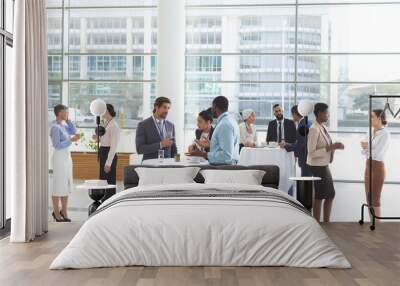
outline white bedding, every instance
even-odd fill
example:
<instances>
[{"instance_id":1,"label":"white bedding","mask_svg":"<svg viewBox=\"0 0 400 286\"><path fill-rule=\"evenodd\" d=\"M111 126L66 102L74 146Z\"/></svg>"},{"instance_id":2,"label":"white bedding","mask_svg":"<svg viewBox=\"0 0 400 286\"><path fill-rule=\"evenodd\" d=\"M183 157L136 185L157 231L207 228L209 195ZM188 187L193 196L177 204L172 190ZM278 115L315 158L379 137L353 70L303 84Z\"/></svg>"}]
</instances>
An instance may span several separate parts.
<instances>
[{"instance_id":1,"label":"white bedding","mask_svg":"<svg viewBox=\"0 0 400 286\"><path fill-rule=\"evenodd\" d=\"M122 201L115 204L121 197L143 191L194 190L201 192L211 188L222 190L263 190L294 201L291 197L280 191L259 186L220 184L186 184L182 185L154 186L133 188L119 193L100 206L99 210L104 209L88 219L68 245L51 264L50 269L106 267L135 265L158 266L277 266L350 268L350 264L344 256L319 225L311 216L288 204L254 198L237 198L233 197L219 198L206 197L158 198Z\"/></svg>"}]
</instances>

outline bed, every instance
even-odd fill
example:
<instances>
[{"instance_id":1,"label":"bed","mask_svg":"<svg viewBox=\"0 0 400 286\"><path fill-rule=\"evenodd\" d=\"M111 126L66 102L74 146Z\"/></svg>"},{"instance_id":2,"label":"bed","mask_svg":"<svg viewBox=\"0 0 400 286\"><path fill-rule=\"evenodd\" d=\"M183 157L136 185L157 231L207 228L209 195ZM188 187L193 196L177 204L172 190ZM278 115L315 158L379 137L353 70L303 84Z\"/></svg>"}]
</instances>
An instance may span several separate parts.
<instances>
[{"instance_id":1,"label":"bed","mask_svg":"<svg viewBox=\"0 0 400 286\"><path fill-rule=\"evenodd\" d=\"M204 184L200 183L148 186L136 186L138 179L134 172L136 166L128 166L125 173L129 175L124 181L127 188L102 204L98 209L84 224L72 240L51 264L50 269L110 267L141 265L148 266L275 266L349 268L350 264L341 252L303 206L290 196L276 189L280 171L273 166L261 166L260 169L268 170L263 179L263 185L225 184ZM257 167L233 167L247 169ZM201 180L199 175L196 180Z\"/></svg>"}]
</instances>

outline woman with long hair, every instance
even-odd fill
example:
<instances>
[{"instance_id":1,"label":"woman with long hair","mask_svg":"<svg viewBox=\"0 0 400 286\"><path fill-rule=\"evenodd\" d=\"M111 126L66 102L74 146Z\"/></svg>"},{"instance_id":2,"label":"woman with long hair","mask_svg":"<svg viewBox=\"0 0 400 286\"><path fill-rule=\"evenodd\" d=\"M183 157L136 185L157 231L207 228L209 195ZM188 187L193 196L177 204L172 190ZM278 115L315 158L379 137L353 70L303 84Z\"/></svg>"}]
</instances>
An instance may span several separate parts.
<instances>
[{"instance_id":1,"label":"woman with long hair","mask_svg":"<svg viewBox=\"0 0 400 286\"><path fill-rule=\"evenodd\" d=\"M105 132L100 138L100 172L99 177L103 180L107 180L108 184L116 185L117 154L117 148L119 143L120 137L120 129L115 119L116 115L113 105L107 104L107 109L103 117L104 122ZM104 201L112 196L116 193L116 189L107 189L102 201ZM93 135L93 139L97 139L97 135Z\"/></svg>"},{"instance_id":2,"label":"woman with long hair","mask_svg":"<svg viewBox=\"0 0 400 286\"><path fill-rule=\"evenodd\" d=\"M371 123L373 131L372 138L372 177L370 178L370 162L369 145L369 141L361 141L362 154L366 156L366 165L364 177L365 177L365 187L366 199L369 205L373 207L376 216L381 217L381 195L385 177L385 167L384 162L389 145L390 138L390 134L385 127L387 125L386 116L382 109L376 109L371 112ZM370 191L370 179L372 181L372 187ZM370 192L372 192L372 199L370 202Z\"/></svg>"}]
</instances>

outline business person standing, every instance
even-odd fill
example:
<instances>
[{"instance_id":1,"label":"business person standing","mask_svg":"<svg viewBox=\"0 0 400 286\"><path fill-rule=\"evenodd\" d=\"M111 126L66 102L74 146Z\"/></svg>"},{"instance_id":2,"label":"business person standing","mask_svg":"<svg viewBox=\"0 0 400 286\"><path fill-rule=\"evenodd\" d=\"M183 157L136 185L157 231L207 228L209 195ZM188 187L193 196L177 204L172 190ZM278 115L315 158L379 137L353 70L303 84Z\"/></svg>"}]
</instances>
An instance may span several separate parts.
<instances>
[{"instance_id":1,"label":"business person standing","mask_svg":"<svg viewBox=\"0 0 400 286\"><path fill-rule=\"evenodd\" d=\"M106 104L107 108L106 112L103 116L104 123L105 127L105 133L100 138L100 172L99 177L103 180L107 180L108 184L116 185L116 176L117 162L118 158L116 153L120 138L120 129L115 119L116 113L112 104ZM106 189L106 192L101 201L105 201L116 193L116 189ZM97 139L96 134L93 138Z\"/></svg>"},{"instance_id":2,"label":"business person standing","mask_svg":"<svg viewBox=\"0 0 400 286\"><path fill-rule=\"evenodd\" d=\"M69 147L72 143L80 139L80 135L76 134L76 130L72 122L68 118L68 109L66 106L59 104L54 107L54 112L57 119L51 124L50 135L52 143L55 150L52 157L53 165L53 177L52 200L53 209L52 216L58 222L68 222L72 221L68 217L68 196L73 187L72 166L72 161ZM61 210L59 206L61 200Z\"/></svg>"},{"instance_id":3,"label":"business person standing","mask_svg":"<svg viewBox=\"0 0 400 286\"><path fill-rule=\"evenodd\" d=\"M298 165L300 168L302 177L306 176L310 176L312 175L306 163L307 159L307 151L306 147L307 143L305 137L305 123L303 118L298 111L298 106L296 105L292 107L291 111L294 122L297 123L296 139L295 143L291 144L284 141L280 143L280 147L285 149L288 152L293 152L298 161ZM310 122L308 122L306 127L310 128L311 126Z\"/></svg>"},{"instance_id":4,"label":"business person standing","mask_svg":"<svg viewBox=\"0 0 400 286\"><path fill-rule=\"evenodd\" d=\"M384 163L390 140L390 134L385 127L387 125L386 116L382 109L374 109L371 114L371 124L373 129L372 142L372 192L372 201L369 200L370 180L369 141L361 141L362 153L366 158L366 165L364 177L365 177L365 187L366 199L369 205L373 207L376 216L381 217L381 195L385 177L385 167Z\"/></svg>"},{"instance_id":5,"label":"business person standing","mask_svg":"<svg viewBox=\"0 0 400 286\"><path fill-rule=\"evenodd\" d=\"M267 143L272 142L276 142L280 143L284 141L288 143L294 143L296 140L296 128L295 124L292 120L284 118L283 111L279 104L275 104L273 107L273 112L276 119L268 123L267 137L266 139Z\"/></svg>"},{"instance_id":6,"label":"business person standing","mask_svg":"<svg viewBox=\"0 0 400 286\"><path fill-rule=\"evenodd\" d=\"M323 222L329 222L333 202L335 195L335 191L332 176L328 165L333 161L335 151L337 150L344 149L344 145L339 142L333 143L330 135L325 125L329 118L328 104L322 103L317 103L314 107L315 122L314 122L309 131L307 144L308 150L307 163L313 176L322 178L320 179L322 180L314 182L315 192L315 199L313 205L313 214L316 220L320 221L322 201L324 200L323 213Z\"/></svg>"},{"instance_id":7,"label":"business person standing","mask_svg":"<svg viewBox=\"0 0 400 286\"><path fill-rule=\"evenodd\" d=\"M153 115L139 123L136 132L136 148L138 154L143 154L143 160L158 158L158 150L164 150L164 158L173 158L177 152L177 148L175 142L175 128L173 123L167 120L166 121L171 104L170 100L165 97L158 97L154 104Z\"/></svg>"}]
</instances>

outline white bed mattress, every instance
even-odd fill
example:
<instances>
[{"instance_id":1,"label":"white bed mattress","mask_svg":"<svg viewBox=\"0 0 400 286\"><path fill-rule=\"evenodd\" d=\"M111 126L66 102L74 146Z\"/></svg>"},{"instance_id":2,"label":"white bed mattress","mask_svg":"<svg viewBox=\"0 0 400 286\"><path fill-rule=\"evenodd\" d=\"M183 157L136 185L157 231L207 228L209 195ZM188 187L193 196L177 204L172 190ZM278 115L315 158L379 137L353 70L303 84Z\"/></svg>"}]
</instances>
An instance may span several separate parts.
<instances>
[{"instance_id":1,"label":"white bed mattress","mask_svg":"<svg viewBox=\"0 0 400 286\"><path fill-rule=\"evenodd\" d=\"M314 219L294 204L295 200L283 192L274 189L257 186L221 184L187 184L150 187L139 187L121 192L107 201L99 208L98 213L88 219L68 245L51 264L49 269L107 267L135 265L156 266L279 266L349 268L350 264L341 252ZM175 190L206 193L212 189L223 191L234 191L245 190L264 191L273 199L266 199L249 196L228 196L224 197L212 196L186 196L135 198L140 192L153 191L171 191Z\"/></svg>"}]
</instances>

